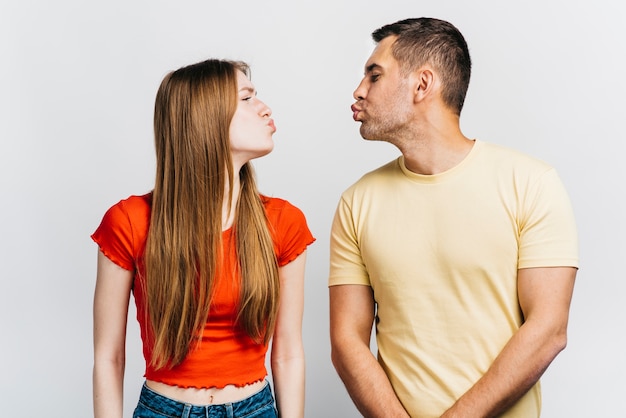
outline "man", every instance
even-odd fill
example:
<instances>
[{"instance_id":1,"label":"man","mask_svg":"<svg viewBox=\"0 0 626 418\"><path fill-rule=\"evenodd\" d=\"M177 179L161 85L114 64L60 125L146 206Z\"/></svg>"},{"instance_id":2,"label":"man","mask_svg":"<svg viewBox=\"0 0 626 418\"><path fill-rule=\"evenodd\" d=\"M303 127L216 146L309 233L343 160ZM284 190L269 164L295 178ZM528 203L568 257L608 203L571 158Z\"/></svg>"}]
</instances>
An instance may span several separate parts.
<instances>
[{"instance_id":1,"label":"man","mask_svg":"<svg viewBox=\"0 0 626 418\"><path fill-rule=\"evenodd\" d=\"M372 34L377 45L365 66L365 75L354 94L353 116L364 139L387 141L400 149L401 157L364 176L341 196L331 233L330 307L332 362L359 411L366 417L539 417L541 405L539 378L565 345L569 309L578 263L576 227L568 197L553 167L514 151L464 136L459 127L459 117L469 82L471 64L467 45L461 33L449 22L421 17L401 21L381 27ZM369 346L372 324L376 324L378 359L373 356Z\"/></svg>"}]
</instances>

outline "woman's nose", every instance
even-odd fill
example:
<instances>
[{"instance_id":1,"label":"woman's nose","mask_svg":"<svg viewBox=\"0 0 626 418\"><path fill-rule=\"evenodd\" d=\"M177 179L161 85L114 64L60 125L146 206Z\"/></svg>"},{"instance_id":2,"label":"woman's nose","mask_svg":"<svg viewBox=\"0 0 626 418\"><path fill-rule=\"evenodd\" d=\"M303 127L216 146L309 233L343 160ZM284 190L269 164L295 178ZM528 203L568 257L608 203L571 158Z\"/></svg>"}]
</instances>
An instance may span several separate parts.
<instances>
[{"instance_id":1,"label":"woman's nose","mask_svg":"<svg viewBox=\"0 0 626 418\"><path fill-rule=\"evenodd\" d=\"M260 101L261 109L261 113L260 111L261 116L266 117L267 115L267 117L271 116L272 112L271 108L264 103L265 102Z\"/></svg>"}]
</instances>

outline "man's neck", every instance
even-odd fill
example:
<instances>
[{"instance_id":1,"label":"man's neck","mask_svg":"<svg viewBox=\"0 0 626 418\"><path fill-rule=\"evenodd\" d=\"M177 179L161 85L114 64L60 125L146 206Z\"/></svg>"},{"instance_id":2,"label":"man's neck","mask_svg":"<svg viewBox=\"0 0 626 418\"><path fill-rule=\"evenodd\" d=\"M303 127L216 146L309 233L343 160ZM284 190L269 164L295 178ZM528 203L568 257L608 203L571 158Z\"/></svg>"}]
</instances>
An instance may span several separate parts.
<instances>
[{"instance_id":1,"label":"man's neck","mask_svg":"<svg viewBox=\"0 0 626 418\"><path fill-rule=\"evenodd\" d=\"M475 142L464 136L460 129L457 117L452 117L447 120L433 120L420 124L421 129L413 134L413 138L408 138L397 146L403 154L407 169L418 174L431 175L442 173L458 165L469 154Z\"/></svg>"}]
</instances>

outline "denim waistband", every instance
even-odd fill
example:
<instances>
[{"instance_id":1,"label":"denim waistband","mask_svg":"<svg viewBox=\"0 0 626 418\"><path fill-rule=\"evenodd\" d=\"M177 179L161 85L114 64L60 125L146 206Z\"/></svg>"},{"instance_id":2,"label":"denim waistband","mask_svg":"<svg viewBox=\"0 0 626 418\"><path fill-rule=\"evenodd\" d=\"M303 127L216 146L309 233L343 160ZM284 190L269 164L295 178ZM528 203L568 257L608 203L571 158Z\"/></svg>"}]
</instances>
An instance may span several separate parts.
<instances>
[{"instance_id":1,"label":"denim waistband","mask_svg":"<svg viewBox=\"0 0 626 418\"><path fill-rule=\"evenodd\" d=\"M244 415L273 403L274 399L271 390L270 385L266 382L265 386L258 392L246 398L239 401L221 404L201 405L195 405L178 401L159 394L151 389L144 383L140 395L139 404L147 408L166 416L176 417L203 418L207 417L216 418L238 416Z\"/></svg>"}]
</instances>

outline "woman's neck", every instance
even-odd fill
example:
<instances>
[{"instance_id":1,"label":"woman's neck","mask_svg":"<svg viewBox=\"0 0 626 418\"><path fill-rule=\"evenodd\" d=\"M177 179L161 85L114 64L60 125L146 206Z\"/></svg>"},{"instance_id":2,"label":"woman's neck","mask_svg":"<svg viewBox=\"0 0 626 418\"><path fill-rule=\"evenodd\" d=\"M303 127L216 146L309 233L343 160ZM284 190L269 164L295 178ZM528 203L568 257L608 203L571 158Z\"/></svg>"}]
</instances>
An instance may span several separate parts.
<instances>
[{"instance_id":1,"label":"woman's neck","mask_svg":"<svg viewBox=\"0 0 626 418\"><path fill-rule=\"evenodd\" d=\"M222 208L222 230L224 231L232 227L234 221L236 210L238 200L240 192L240 180L238 172L233 176L232 194L229 202L229 186L227 183L225 187L224 198Z\"/></svg>"}]
</instances>

